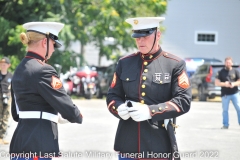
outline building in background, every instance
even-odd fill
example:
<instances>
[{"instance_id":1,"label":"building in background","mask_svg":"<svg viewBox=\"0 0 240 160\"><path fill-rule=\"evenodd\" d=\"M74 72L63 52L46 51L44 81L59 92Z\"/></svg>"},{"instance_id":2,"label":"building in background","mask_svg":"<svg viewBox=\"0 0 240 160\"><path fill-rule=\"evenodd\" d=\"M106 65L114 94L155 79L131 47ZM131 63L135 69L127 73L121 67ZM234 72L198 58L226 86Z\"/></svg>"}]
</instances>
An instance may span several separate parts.
<instances>
[{"instance_id":1,"label":"building in background","mask_svg":"<svg viewBox=\"0 0 240 160\"><path fill-rule=\"evenodd\" d=\"M89 65L98 66L99 53L99 49L93 44L95 43L89 44L87 44L85 48L85 59ZM79 53L81 48L81 46L80 42L73 42L72 45L71 49L77 53ZM107 58L106 57L102 57L101 60L101 65L99 66L110 66L108 65L113 64L113 61L111 60L107 60Z\"/></svg>"},{"instance_id":2,"label":"building in background","mask_svg":"<svg viewBox=\"0 0 240 160\"><path fill-rule=\"evenodd\" d=\"M197 57L216 58L224 61L226 56L231 56L234 60L235 63L240 63L240 0L168 0L168 6L167 11L165 15L162 15L166 18L162 25L166 27L166 31L162 35L162 42L161 47L166 51L177 55L182 58L189 57Z\"/></svg>"},{"instance_id":3,"label":"building in background","mask_svg":"<svg viewBox=\"0 0 240 160\"><path fill-rule=\"evenodd\" d=\"M231 56L234 60L235 63L240 63L240 0L168 0L168 7L165 15L161 15L166 18L161 25L165 27L166 31L162 35L162 48L166 51L177 55L182 58L193 57L215 58L224 61L225 56ZM85 49L85 58L89 65L94 65L98 66L98 54L99 50L92 44L88 44ZM114 62L105 58L107 57L101 57L101 66L108 66ZM76 52L80 52L80 43L74 43L73 48ZM137 50L135 47L131 52L122 51L123 55L131 54Z\"/></svg>"}]
</instances>

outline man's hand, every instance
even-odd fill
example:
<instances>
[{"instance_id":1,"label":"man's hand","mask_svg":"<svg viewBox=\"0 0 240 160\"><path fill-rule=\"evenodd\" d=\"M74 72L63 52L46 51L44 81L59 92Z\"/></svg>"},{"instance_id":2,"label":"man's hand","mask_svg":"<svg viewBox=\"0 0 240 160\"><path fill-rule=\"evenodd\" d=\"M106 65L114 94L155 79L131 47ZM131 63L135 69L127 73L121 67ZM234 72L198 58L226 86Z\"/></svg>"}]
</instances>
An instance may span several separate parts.
<instances>
[{"instance_id":1,"label":"man's hand","mask_svg":"<svg viewBox=\"0 0 240 160\"><path fill-rule=\"evenodd\" d=\"M236 87L238 87L240 84L240 79L234 82L231 82L231 88Z\"/></svg>"},{"instance_id":2,"label":"man's hand","mask_svg":"<svg viewBox=\"0 0 240 160\"><path fill-rule=\"evenodd\" d=\"M127 103L124 103L122 104L117 108L118 114L123 120L126 120L130 118L129 111L128 113L128 108L126 104Z\"/></svg>"},{"instance_id":3,"label":"man's hand","mask_svg":"<svg viewBox=\"0 0 240 160\"><path fill-rule=\"evenodd\" d=\"M231 88L232 88L232 84L228 81L227 80L224 84L224 87Z\"/></svg>"},{"instance_id":4,"label":"man's hand","mask_svg":"<svg viewBox=\"0 0 240 160\"><path fill-rule=\"evenodd\" d=\"M150 111L148 106L146 104L142 104L138 102L135 102L131 101L131 102L133 106L134 107L129 107L128 109L129 113L133 120L137 122L144 121L150 119L151 119Z\"/></svg>"}]
</instances>

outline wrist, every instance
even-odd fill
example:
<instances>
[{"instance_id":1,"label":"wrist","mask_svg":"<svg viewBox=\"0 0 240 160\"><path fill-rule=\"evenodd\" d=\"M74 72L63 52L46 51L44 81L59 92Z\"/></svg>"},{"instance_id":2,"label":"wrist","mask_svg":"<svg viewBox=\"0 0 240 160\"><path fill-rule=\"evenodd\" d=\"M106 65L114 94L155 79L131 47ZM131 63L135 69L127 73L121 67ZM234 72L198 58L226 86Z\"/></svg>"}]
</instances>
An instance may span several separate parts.
<instances>
[{"instance_id":1,"label":"wrist","mask_svg":"<svg viewBox=\"0 0 240 160\"><path fill-rule=\"evenodd\" d=\"M234 86L238 86L237 87L240 85L239 81L235 81L237 82L234 82Z\"/></svg>"}]
</instances>

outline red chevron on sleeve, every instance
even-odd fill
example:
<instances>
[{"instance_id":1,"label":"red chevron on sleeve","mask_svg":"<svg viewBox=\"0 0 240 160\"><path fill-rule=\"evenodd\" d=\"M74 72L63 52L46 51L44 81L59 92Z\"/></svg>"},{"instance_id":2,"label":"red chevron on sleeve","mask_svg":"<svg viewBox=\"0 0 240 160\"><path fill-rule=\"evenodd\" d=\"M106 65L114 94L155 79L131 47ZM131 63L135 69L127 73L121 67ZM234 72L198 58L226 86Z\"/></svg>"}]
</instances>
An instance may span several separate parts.
<instances>
[{"instance_id":1,"label":"red chevron on sleeve","mask_svg":"<svg viewBox=\"0 0 240 160\"><path fill-rule=\"evenodd\" d=\"M111 88L114 88L116 84L117 79L116 74L116 73L115 71L111 85Z\"/></svg>"},{"instance_id":2,"label":"red chevron on sleeve","mask_svg":"<svg viewBox=\"0 0 240 160\"><path fill-rule=\"evenodd\" d=\"M60 79L54 76L52 76L52 80L51 84L52 88L56 90L61 88L62 87L62 83Z\"/></svg>"},{"instance_id":3,"label":"red chevron on sleeve","mask_svg":"<svg viewBox=\"0 0 240 160\"><path fill-rule=\"evenodd\" d=\"M185 71L183 71L178 77L178 84L180 87L185 89L189 87L190 85L188 77Z\"/></svg>"}]
</instances>

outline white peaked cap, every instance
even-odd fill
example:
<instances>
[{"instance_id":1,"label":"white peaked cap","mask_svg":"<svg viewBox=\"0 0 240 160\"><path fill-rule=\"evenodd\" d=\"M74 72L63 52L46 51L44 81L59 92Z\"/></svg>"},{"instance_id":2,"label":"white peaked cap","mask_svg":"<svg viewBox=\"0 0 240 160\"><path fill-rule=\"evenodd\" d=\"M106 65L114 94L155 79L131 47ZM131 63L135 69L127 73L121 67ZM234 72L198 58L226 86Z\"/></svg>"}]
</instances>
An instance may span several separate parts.
<instances>
[{"instance_id":1,"label":"white peaked cap","mask_svg":"<svg viewBox=\"0 0 240 160\"><path fill-rule=\"evenodd\" d=\"M132 25L133 30L140 30L152 28L159 27L159 23L164 20L166 19L163 17L135 17L137 18L132 18L126 19L126 22Z\"/></svg>"},{"instance_id":2,"label":"white peaked cap","mask_svg":"<svg viewBox=\"0 0 240 160\"><path fill-rule=\"evenodd\" d=\"M47 34L45 33L49 32L54 35L57 36L58 36L58 34L64 26L64 24L56 22L31 22L23 24L23 26L27 31L31 30L43 33L43 34Z\"/></svg>"}]
</instances>

